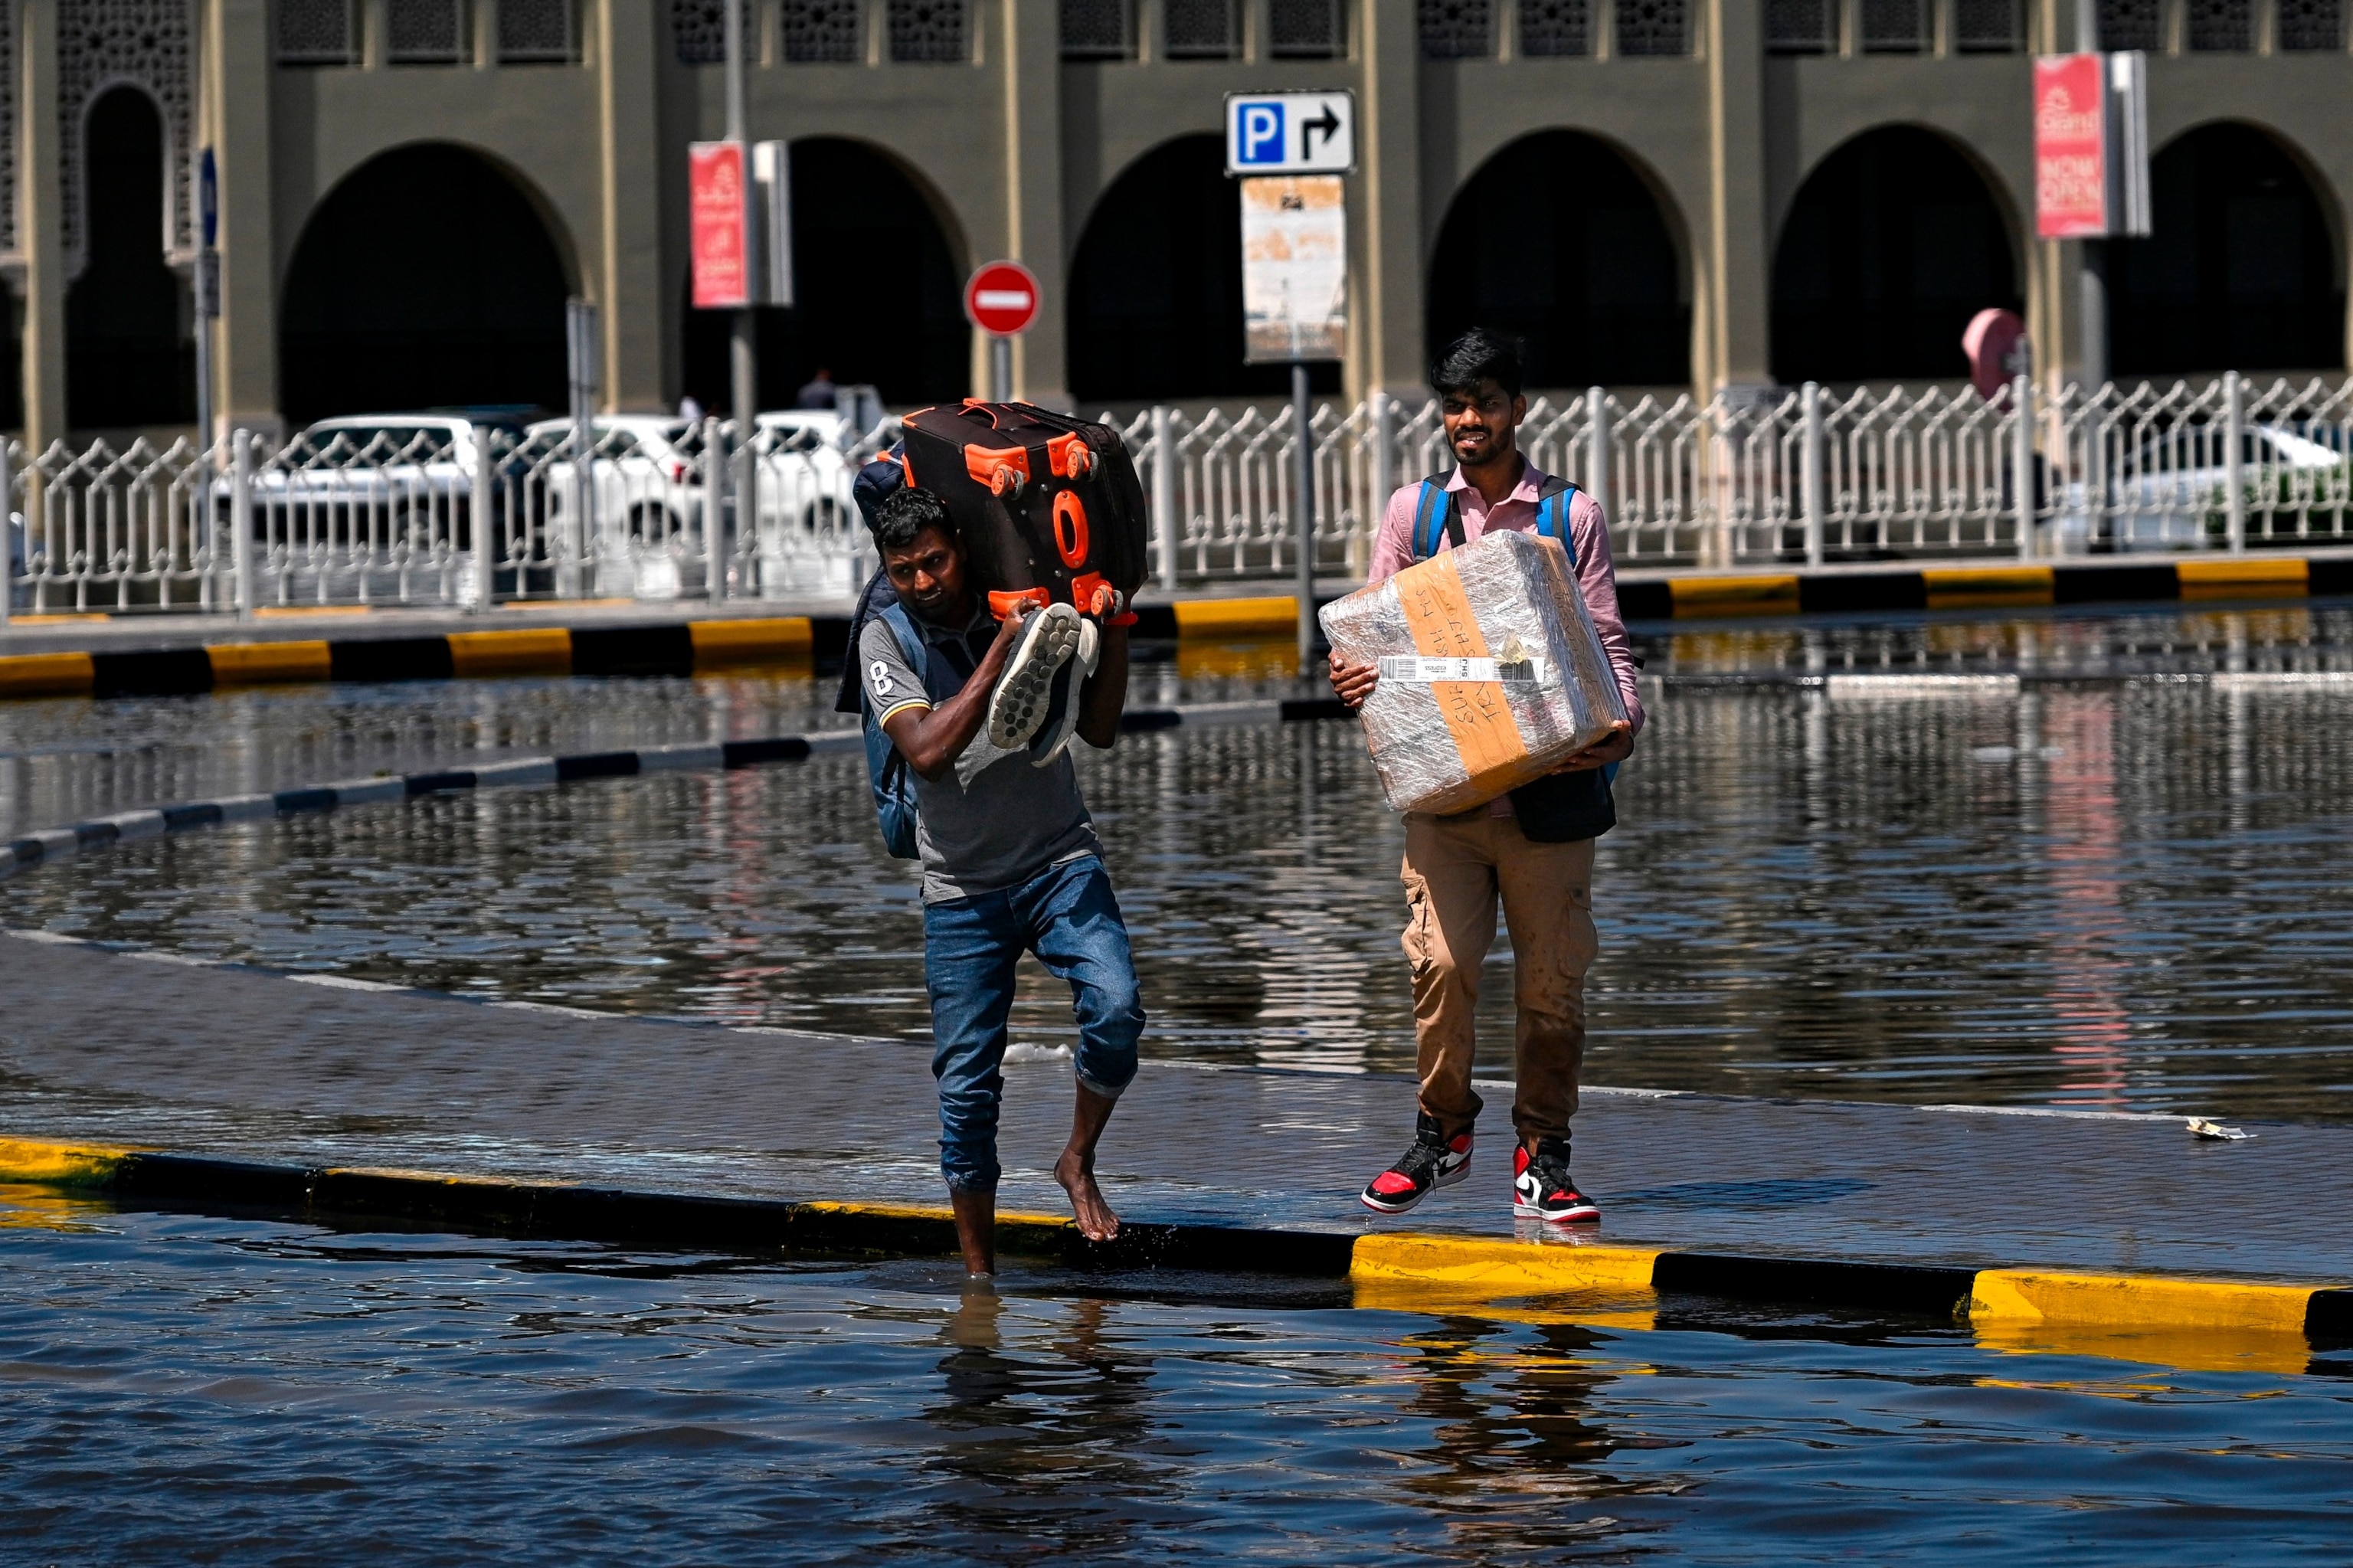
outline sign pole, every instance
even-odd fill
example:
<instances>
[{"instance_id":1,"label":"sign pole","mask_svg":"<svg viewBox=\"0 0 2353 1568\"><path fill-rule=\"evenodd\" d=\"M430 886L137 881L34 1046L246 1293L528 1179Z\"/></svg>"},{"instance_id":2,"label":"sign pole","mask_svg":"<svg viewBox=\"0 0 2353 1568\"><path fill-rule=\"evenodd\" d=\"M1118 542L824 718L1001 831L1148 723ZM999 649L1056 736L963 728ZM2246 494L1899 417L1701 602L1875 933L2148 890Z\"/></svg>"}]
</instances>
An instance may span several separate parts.
<instances>
[{"instance_id":1,"label":"sign pole","mask_svg":"<svg viewBox=\"0 0 2353 1568\"><path fill-rule=\"evenodd\" d=\"M994 336L991 342L991 401L1009 402L1013 395L1012 342L1010 336Z\"/></svg>"},{"instance_id":2,"label":"sign pole","mask_svg":"<svg viewBox=\"0 0 2353 1568\"><path fill-rule=\"evenodd\" d=\"M727 124L727 139L736 145L740 161L746 302L733 313L731 341L731 397L738 446L752 440L757 401L757 318L752 301L757 298L758 264L753 253L759 237L754 218L757 193L745 125L747 86L743 0L723 0ZM706 496L706 505L717 514L707 518L706 546L709 592L713 599L723 598L728 510L718 493Z\"/></svg>"},{"instance_id":3,"label":"sign pole","mask_svg":"<svg viewBox=\"0 0 2353 1568\"><path fill-rule=\"evenodd\" d=\"M1301 678L1312 676L1312 658L1317 625L1314 592L1315 554L1314 509L1315 453L1310 401L1308 365L1303 359L1292 362L1292 399L1297 446L1293 505L1296 513L1296 592L1298 606L1297 640Z\"/></svg>"},{"instance_id":4,"label":"sign pole","mask_svg":"<svg viewBox=\"0 0 2353 1568\"><path fill-rule=\"evenodd\" d=\"M2084 396L2088 401L2108 379L2108 311L2105 238L2088 238L2080 241L2082 260L2079 285L2079 307L2082 319L2081 373ZM2074 0L2076 47L2078 53L2095 54L2099 48L2097 0ZM2105 100L2105 61L2102 62L2102 104Z\"/></svg>"}]
</instances>

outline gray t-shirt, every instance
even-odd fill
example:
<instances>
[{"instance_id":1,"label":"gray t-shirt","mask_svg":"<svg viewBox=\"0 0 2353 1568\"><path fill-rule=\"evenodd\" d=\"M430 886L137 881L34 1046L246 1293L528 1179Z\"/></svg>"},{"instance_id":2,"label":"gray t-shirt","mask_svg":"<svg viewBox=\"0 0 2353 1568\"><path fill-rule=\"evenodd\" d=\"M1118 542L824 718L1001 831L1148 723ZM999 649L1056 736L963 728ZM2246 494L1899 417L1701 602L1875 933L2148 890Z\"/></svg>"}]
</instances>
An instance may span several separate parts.
<instances>
[{"instance_id":1,"label":"gray t-shirt","mask_svg":"<svg viewBox=\"0 0 2353 1568\"><path fill-rule=\"evenodd\" d=\"M1006 751L992 746L984 728L972 740L948 774L934 781L911 772L918 803L917 846L923 871L923 901L944 902L1016 885L1062 862L1101 853L1067 749L1043 768L1032 766L1028 751ZM932 707L921 672L910 665L891 626L878 615L864 626L860 642L860 682L879 720L907 708ZM969 668L995 633L997 622L978 606L969 627L953 630L935 626L910 610L909 618L929 643L949 643L951 668Z\"/></svg>"}]
</instances>

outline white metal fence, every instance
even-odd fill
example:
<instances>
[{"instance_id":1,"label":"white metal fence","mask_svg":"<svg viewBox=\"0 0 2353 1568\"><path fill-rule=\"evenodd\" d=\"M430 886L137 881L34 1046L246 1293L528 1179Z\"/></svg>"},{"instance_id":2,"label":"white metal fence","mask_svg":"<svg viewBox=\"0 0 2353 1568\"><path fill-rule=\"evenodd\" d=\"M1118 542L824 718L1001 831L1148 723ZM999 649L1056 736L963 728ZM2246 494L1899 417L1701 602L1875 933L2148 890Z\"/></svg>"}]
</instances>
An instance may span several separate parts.
<instances>
[{"instance_id":1,"label":"white metal fence","mask_svg":"<svg viewBox=\"0 0 2353 1568\"><path fill-rule=\"evenodd\" d=\"M857 466L893 435L890 420L846 442L763 420L746 445L721 422L618 421L583 431L509 432L424 419L266 444L239 432L215 447L0 448L12 527L5 614L166 609L234 612L307 605L477 606L524 599L846 599L874 560L849 493ZM2120 552L2226 551L2353 542L2353 383L2255 383L2232 373L2211 382L2039 396L2021 379L1991 403L1972 392L1790 389L1760 398L1623 400L1602 390L1534 403L1522 434L1532 458L1604 502L1620 565L1725 568L1878 559L2047 558ZM1153 568L1163 586L1293 574L1297 530L1288 510L1301 447L1289 408L1149 409L1122 422L1151 502ZM1448 466L1435 405L1377 397L1351 408L1324 403L1313 417L1317 570L1361 576L1385 498L1397 484Z\"/></svg>"}]
</instances>

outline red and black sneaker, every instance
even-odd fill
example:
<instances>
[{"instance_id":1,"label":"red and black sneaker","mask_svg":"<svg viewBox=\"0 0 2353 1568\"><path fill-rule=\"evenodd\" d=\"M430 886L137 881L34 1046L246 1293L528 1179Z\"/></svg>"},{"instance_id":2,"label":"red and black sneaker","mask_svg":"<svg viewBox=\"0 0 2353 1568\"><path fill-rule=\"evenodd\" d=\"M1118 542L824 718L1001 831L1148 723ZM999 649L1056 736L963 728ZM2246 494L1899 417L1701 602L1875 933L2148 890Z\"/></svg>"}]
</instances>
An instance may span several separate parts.
<instances>
[{"instance_id":1,"label":"red and black sneaker","mask_svg":"<svg viewBox=\"0 0 2353 1568\"><path fill-rule=\"evenodd\" d=\"M1400 1213L1413 1207L1434 1188L1451 1185L1467 1178L1473 1135L1468 1128L1449 1139L1437 1119L1423 1112L1417 1117L1417 1140L1393 1166L1373 1179L1359 1197L1366 1207L1380 1213Z\"/></svg>"},{"instance_id":2,"label":"red and black sneaker","mask_svg":"<svg viewBox=\"0 0 2353 1568\"><path fill-rule=\"evenodd\" d=\"M1556 1224L1599 1222L1599 1206L1579 1192L1570 1175L1570 1141L1565 1138L1542 1138L1533 1156L1523 1143L1515 1149L1514 1214Z\"/></svg>"}]
</instances>

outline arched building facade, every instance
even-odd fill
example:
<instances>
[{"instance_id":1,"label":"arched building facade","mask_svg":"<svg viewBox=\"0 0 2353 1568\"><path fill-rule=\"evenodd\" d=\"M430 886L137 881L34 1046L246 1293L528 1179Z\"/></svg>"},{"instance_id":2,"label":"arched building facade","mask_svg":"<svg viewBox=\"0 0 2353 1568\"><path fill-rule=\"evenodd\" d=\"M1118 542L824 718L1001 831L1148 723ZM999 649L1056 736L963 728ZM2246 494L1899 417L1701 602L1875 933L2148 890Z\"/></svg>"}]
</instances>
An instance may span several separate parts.
<instances>
[{"instance_id":1,"label":"arched building facade","mask_svg":"<svg viewBox=\"0 0 2353 1568\"><path fill-rule=\"evenodd\" d=\"M1973 303L2023 306L2044 372L2065 376L2074 355L2075 249L2031 238L2031 56L2074 45L2069 0L751 0L750 133L793 144L800 304L763 323L764 402L819 366L910 404L978 387L988 353L952 304L972 265L1016 256L1040 277L1045 309L1013 356L1020 392L1055 402L1256 396L1265 376L1231 355L1230 194L1213 161L1229 91L1348 88L1359 105L1359 166L1348 178L1352 340L1327 383L1350 393L1417 386L1432 334L1490 317L1529 336L1540 380L1695 390L1813 379L1942 379L1959 368L1939 345ZM0 419L41 442L75 429L183 423L198 146L218 156L223 313L212 393L221 422L267 428L366 397L479 402L498 390L486 365L429 345L498 332L513 401L546 397L549 303L558 287L598 304L601 397L620 409L712 401L723 326L689 308L685 148L724 126L720 0L0 0L0 268L21 303ZM2115 365L2135 376L2345 366L2346 217L2353 195L2353 0L2263 0L2190 22L2188 0L2101 0L2112 45L2147 46L2159 232L2116 260ZM320 385L367 335L416 373ZM130 326L88 306L93 289L142 302ZM154 161L98 198L92 169Z\"/></svg>"}]
</instances>

